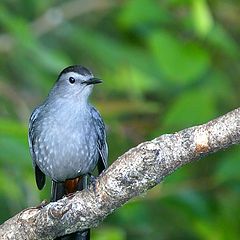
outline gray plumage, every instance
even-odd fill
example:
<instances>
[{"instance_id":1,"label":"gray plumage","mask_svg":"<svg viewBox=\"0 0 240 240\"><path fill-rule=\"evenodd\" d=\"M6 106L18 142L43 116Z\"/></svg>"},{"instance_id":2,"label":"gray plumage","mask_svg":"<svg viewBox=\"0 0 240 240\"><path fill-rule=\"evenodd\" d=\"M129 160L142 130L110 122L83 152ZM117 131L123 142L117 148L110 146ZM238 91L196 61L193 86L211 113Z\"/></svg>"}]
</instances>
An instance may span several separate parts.
<instances>
[{"instance_id":1,"label":"gray plumage","mask_svg":"<svg viewBox=\"0 0 240 240\"><path fill-rule=\"evenodd\" d=\"M103 121L99 113L93 106L88 103L88 98L92 91L93 85L101 81L96 79L88 69L80 66L70 66L62 71L44 103L35 109L30 117L29 128L29 143L31 156L38 175L39 171L48 176L56 182L63 182L68 179L72 179L92 172L100 160L106 169L107 165L108 148L107 150L105 127ZM37 184L43 185L37 181L40 181L36 175Z\"/></svg>"}]
</instances>

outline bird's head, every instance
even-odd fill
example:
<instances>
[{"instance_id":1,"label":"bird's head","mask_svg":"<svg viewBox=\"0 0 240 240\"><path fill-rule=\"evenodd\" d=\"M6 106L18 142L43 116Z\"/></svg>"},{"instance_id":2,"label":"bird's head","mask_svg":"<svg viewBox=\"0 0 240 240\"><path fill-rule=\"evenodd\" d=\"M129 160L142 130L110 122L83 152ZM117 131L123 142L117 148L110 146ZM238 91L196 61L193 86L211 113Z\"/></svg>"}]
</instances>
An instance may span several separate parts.
<instances>
[{"instance_id":1,"label":"bird's head","mask_svg":"<svg viewBox=\"0 0 240 240\"><path fill-rule=\"evenodd\" d=\"M94 77L92 73L86 68L82 66L78 65L74 65L76 66L70 66L66 68L60 73L55 85L50 93L58 97L71 98L75 98L75 97L82 100L87 100L89 95L91 94L94 84L100 83L103 82L99 79Z\"/></svg>"}]
</instances>

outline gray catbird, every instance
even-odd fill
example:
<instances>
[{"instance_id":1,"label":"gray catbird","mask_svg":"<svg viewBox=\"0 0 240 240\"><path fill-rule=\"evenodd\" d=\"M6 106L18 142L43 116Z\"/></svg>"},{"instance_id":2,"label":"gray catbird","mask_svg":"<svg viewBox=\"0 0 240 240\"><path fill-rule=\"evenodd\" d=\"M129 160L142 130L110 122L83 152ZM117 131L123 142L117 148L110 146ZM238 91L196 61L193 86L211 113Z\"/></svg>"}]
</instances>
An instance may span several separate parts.
<instances>
[{"instance_id":1,"label":"gray catbird","mask_svg":"<svg viewBox=\"0 0 240 240\"><path fill-rule=\"evenodd\" d=\"M45 175L49 176L52 180L52 201L56 201L64 196L77 190L81 190L86 187L86 176L91 173L97 165L99 173L103 171L107 166L108 148L107 148L105 128L103 121L99 113L93 106L88 103L88 98L92 91L93 85L101 82L101 80L94 77L92 73L86 68L78 65L65 68L60 74L56 82L44 103L36 108L31 115L29 123L29 145L35 171L35 175L37 186L41 190L45 183ZM74 233L57 239L78 239L85 240L90 238L89 229L85 231Z\"/></svg>"}]
</instances>

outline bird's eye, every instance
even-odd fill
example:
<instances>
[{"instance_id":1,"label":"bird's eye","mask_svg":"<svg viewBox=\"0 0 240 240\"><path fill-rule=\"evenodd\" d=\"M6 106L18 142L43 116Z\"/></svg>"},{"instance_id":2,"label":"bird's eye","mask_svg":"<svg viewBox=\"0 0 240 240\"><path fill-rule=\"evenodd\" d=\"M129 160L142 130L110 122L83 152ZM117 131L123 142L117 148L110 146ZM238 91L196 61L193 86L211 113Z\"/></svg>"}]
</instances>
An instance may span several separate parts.
<instances>
[{"instance_id":1,"label":"bird's eye","mask_svg":"<svg viewBox=\"0 0 240 240\"><path fill-rule=\"evenodd\" d=\"M75 78L71 77L70 76L69 81L71 84L75 83Z\"/></svg>"}]
</instances>

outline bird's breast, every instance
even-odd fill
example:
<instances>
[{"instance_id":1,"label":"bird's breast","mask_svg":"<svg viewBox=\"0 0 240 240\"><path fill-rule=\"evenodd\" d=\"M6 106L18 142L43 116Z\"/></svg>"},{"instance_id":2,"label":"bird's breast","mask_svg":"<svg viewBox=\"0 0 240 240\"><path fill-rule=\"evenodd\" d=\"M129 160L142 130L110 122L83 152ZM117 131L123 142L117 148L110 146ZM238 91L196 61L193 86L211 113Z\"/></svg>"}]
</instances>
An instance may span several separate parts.
<instances>
[{"instance_id":1,"label":"bird's breast","mask_svg":"<svg viewBox=\"0 0 240 240\"><path fill-rule=\"evenodd\" d=\"M37 163L44 173L57 181L62 181L82 175L92 171L96 164L98 159L97 142L97 137L91 116L86 112L80 112L77 114L59 114L48 116L42 121L37 141L37 146L38 152Z\"/></svg>"}]
</instances>

